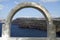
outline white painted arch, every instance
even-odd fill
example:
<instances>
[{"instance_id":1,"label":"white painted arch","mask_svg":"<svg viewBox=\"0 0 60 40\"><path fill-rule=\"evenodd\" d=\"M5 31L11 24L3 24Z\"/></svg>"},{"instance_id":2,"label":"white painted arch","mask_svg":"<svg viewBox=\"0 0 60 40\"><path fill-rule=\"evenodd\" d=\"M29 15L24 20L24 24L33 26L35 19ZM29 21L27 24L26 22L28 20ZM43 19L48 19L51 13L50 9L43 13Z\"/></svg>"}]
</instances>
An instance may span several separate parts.
<instances>
[{"instance_id":1,"label":"white painted arch","mask_svg":"<svg viewBox=\"0 0 60 40\"><path fill-rule=\"evenodd\" d=\"M25 2L20 4L19 4L10 11L9 15L8 15L5 23L5 27L2 28L2 37L7 38L7 40L9 40L10 39L11 40L10 34L10 27L13 16L20 10L24 8L34 8L38 10L43 14L46 19L47 23L47 31L48 35L47 40L57 40L55 39L56 37L56 32L55 34L56 29L55 31L55 25L54 27L53 22L51 18L50 13L47 11L48 10L41 5L33 2ZM20 40L21 39L16 37L16 40ZM25 39L24 37L23 39ZM31 39L31 38L30 37L30 39ZM15 40L15 39L14 38L14 40Z\"/></svg>"}]
</instances>

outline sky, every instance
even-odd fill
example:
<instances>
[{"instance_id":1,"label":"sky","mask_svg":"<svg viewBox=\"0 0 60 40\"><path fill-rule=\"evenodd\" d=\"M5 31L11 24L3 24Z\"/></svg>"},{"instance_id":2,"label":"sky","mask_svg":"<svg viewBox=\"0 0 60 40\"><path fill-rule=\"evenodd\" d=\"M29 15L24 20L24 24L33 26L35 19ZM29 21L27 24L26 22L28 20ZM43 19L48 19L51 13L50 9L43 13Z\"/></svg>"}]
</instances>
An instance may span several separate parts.
<instances>
[{"instance_id":1,"label":"sky","mask_svg":"<svg viewBox=\"0 0 60 40\"><path fill-rule=\"evenodd\" d=\"M60 17L60 0L0 0L0 19L6 19L10 12L12 8L13 8L18 4L24 2L35 2L42 5L43 6L47 9L53 18L58 17ZM19 11L15 14L14 18L23 17L35 17L40 18L38 17L43 17L43 16L38 10L31 8L25 8Z\"/></svg>"}]
</instances>

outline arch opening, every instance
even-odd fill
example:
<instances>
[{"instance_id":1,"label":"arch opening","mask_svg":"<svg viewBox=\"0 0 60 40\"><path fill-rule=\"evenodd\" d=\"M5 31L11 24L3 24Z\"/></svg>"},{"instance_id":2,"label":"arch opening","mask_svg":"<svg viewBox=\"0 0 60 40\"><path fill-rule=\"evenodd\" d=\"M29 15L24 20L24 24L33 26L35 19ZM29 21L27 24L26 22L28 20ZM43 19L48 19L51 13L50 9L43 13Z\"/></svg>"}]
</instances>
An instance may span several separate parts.
<instances>
[{"instance_id":1,"label":"arch opening","mask_svg":"<svg viewBox=\"0 0 60 40\"><path fill-rule=\"evenodd\" d=\"M41 19L44 19L44 18L41 18L42 16L45 17L41 14L41 12L38 11L39 11L33 8L25 8L20 10L20 11L18 11L18 13L14 15L13 19L15 17L15 19L14 20L12 20L12 24L11 24L11 27L10 27L11 29L10 30L12 31L10 33L11 33L11 37L26 37L27 36L28 37L29 36L29 37L47 37L47 31L46 30L47 30L47 26L44 25L46 24L46 21L44 20L44 22L43 21L40 21ZM36 15L39 16L39 18L35 17ZM23 17L20 16L20 15L23 15ZM17 25L15 27L13 25ZM17 30L14 32L14 30ZM31 9L32 11L30 11ZM27 15L27 17L25 17ZM34 16L33 18L32 16ZM27 12L27 11L29 11ZM19 15L19 17L18 16ZM28 17L28 16L30 16ZM40 28L40 27L42 27ZM46 28L44 29L44 28ZM27 31L25 32L25 31ZM42 32L42 31L44 31ZM15 32L17 32L15 33ZM16 17L15 17L16 16ZM17 18L16 18L17 17ZM45 24L44 23L45 23ZM18 26L17 26L18 25ZM45 26L45 27L44 26ZM21 35L21 36L20 35Z\"/></svg>"}]
</instances>

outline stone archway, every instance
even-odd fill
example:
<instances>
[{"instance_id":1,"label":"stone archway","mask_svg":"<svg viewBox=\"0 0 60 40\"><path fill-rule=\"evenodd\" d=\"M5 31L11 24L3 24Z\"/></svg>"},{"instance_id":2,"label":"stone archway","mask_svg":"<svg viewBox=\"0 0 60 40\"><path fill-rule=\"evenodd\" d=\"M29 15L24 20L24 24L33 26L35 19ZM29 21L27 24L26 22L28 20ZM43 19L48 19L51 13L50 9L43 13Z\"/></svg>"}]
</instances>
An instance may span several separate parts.
<instances>
[{"instance_id":1,"label":"stone archway","mask_svg":"<svg viewBox=\"0 0 60 40\"><path fill-rule=\"evenodd\" d=\"M50 40L55 40L56 35L55 32L55 28L53 24L53 22L49 13L44 7L39 4L32 2L25 2L20 4L19 4L11 10L8 16L7 17L5 25L5 29L3 26L2 32L3 30L2 34L2 38L4 36L9 38L10 36L10 27L13 16L20 10L24 8L34 8L38 10L43 14L46 19L47 23L47 29L48 33L47 31L48 35L47 39ZM7 38L7 40L8 40L8 39Z\"/></svg>"}]
</instances>

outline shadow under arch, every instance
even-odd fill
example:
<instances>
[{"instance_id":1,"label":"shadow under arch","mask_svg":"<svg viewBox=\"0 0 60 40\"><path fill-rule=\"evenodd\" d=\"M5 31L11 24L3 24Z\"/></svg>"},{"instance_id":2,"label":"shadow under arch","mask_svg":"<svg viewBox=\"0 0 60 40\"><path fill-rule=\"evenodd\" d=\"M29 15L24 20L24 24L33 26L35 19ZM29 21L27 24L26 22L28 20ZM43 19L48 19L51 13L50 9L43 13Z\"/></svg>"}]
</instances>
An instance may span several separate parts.
<instances>
[{"instance_id":1,"label":"shadow under arch","mask_svg":"<svg viewBox=\"0 0 60 40\"><path fill-rule=\"evenodd\" d=\"M24 8L34 8L38 10L43 14L46 19L47 25L47 31L48 35L47 35L49 40L55 40L56 35L55 30L56 32L55 27L53 24L53 22L49 13L47 10L48 9L46 9L42 6L39 4L32 2L25 2L20 4L19 4L11 10L8 16L7 17L5 25L5 29L4 27L3 30L2 34L4 37L7 33L7 37L10 37L10 27L13 16L20 10ZM4 32L5 31L7 32Z\"/></svg>"}]
</instances>

